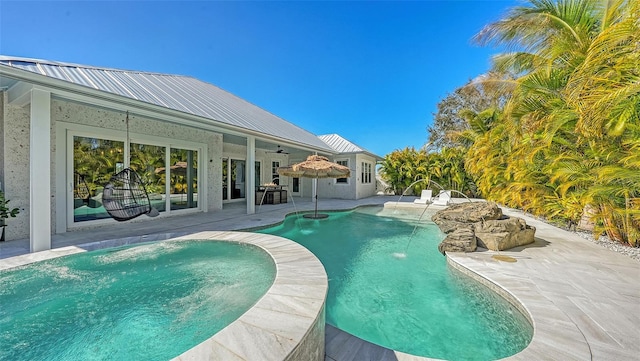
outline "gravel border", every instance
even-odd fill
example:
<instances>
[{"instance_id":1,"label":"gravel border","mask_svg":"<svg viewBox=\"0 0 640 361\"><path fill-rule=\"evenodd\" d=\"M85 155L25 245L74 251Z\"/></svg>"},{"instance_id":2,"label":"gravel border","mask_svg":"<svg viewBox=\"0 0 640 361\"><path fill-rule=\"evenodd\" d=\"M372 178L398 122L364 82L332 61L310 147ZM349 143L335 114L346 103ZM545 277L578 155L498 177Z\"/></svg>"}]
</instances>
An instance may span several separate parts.
<instances>
[{"instance_id":1,"label":"gravel border","mask_svg":"<svg viewBox=\"0 0 640 361\"><path fill-rule=\"evenodd\" d=\"M612 250L625 255L639 262L640 262L640 248L636 247L632 247L615 241L610 240L608 236L603 235L596 240L592 233L581 231L572 232L585 239L586 239L605 248Z\"/></svg>"},{"instance_id":2,"label":"gravel border","mask_svg":"<svg viewBox=\"0 0 640 361\"><path fill-rule=\"evenodd\" d=\"M511 211L522 214L553 226L575 234L584 239L608 249L627 256L639 262L640 262L640 247L633 247L627 244L623 244L619 242L613 241L607 236L605 235L600 236L597 241L592 232L581 230L568 230L553 223L548 222L544 217L536 216L530 213L522 211L523 210L508 207L498 203L499 208L509 209Z\"/></svg>"}]
</instances>

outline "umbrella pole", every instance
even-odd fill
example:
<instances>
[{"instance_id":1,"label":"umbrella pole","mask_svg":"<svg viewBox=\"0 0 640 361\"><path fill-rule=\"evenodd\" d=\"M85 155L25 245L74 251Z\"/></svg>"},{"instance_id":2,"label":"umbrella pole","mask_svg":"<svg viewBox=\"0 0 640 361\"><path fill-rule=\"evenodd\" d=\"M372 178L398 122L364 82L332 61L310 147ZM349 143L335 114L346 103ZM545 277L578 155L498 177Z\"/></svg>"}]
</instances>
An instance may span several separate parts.
<instances>
[{"instance_id":1,"label":"umbrella pole","mask_svg":"<svg viewBox=\"0 0 640 361\"><path fill-rule=\"evenodd\" d=\"M317 218L317 214L318 202L318 196L316 192L315 199L315 218Z\"/></svg>"}]
</instances>

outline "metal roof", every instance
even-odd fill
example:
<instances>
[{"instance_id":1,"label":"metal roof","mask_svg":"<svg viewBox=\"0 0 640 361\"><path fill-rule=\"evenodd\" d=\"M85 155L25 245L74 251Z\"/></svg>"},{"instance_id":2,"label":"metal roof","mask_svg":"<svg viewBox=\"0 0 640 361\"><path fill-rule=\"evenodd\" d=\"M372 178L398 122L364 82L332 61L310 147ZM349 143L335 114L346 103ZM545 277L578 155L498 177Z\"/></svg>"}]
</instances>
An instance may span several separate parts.
<instances>
[{"instance_id":1,"label":"metal roof","mask_svg":"<svg viewBox=\"0 0 640 361\"><path fill-rule=\"evenodd\" d=\"M367 153L373 156L378 159L382 158L353 143L344 138L337 134L318 135L318 138L321 140L334 150L340 153Z\"/></svg>"},{"instance_id":2,"label":"metal roof","mask_svg":"<svg viewBox=\"0 0 640 361\"><path fill-rule=\"evenodd\" d=\"M216 86L188 76L113 69L35 59L0 56L0 64L113 94L198 116L214 121L284 139L297 143L331 151L331 149L313 134Z\"/></svg>"}]
</instances>

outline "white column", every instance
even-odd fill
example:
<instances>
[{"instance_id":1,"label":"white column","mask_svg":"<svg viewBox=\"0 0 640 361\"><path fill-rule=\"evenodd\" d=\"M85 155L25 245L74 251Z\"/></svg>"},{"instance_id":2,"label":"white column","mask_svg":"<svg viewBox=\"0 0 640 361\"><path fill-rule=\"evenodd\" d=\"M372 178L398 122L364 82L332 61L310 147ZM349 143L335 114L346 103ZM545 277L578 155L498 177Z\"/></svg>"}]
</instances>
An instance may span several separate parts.
<instances>
[{"instance_id":1,"label":"white column","mask_svg":"<svg viewBox=\"0 0 640 361\"><path fill-rule=\"evenodd\" d=\"M247 150L246 163L247 171L244 173L247 175L246 184L247 189L246 190L247 214L255 214L255 186L256 188L255 180L256 176L255 171L255 137L249 136L247 139L247 144L246 148Z\"/></svg>"},{"instance_id":2,"label":"white column","mask_svg":"<svg viewBox=\"0 0 640 361\"><path fill-rule=\"evenodd\" d=\"M34 88L31 92L30 117L30 202L29 206L30 220L30 252L36 252L51 249L51 146L50 142L51 137L50 92Z\"/></svg>"}]
</instances>

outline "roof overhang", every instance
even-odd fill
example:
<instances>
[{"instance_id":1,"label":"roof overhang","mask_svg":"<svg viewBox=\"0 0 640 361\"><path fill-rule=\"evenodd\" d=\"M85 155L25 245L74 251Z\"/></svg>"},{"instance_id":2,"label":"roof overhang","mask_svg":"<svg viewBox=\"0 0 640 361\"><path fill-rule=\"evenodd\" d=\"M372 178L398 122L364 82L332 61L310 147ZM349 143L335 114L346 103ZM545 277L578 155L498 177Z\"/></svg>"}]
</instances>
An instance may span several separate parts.
<instances>
[{"instance_id":1,"label":"roof overhang","mask_svg":"<svg viewBox=\"0 0 640 361\"><path fill-rule=\"evenodd\" d=\"M124 112L128 111L133 114L172 123L215 132L245 137L250 136L266 141L297 148L311 152L317 152L325 154L337 154L334 150L329 147L323 148L299 142L293 139L286 139L231 125L207 118L171 109L115 94L39 74L5 65L0 63L0 84L7 88L10 94L10 102L20 105L25 105L27 100L24 96L31 88L37 88L49 91L56 97ZM16 82L1 79L6 77Z\"/></svg>"}]
</instances>

